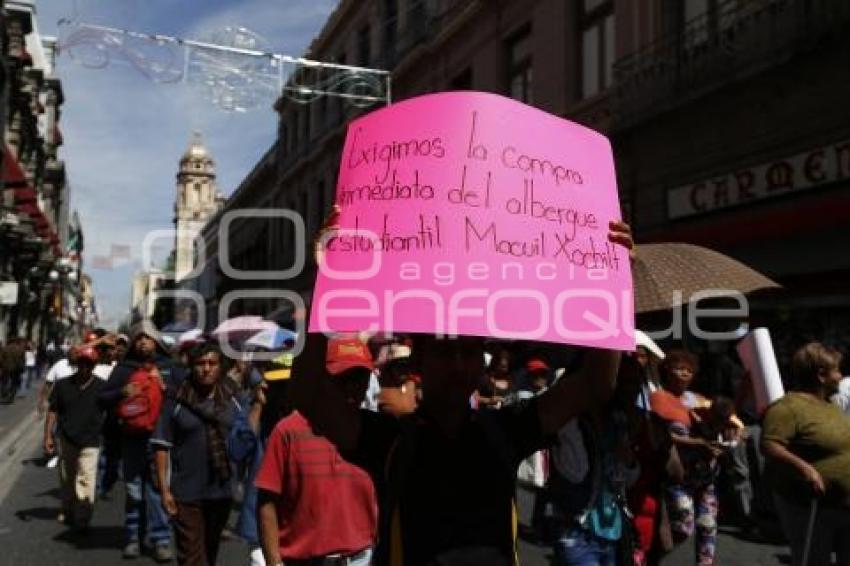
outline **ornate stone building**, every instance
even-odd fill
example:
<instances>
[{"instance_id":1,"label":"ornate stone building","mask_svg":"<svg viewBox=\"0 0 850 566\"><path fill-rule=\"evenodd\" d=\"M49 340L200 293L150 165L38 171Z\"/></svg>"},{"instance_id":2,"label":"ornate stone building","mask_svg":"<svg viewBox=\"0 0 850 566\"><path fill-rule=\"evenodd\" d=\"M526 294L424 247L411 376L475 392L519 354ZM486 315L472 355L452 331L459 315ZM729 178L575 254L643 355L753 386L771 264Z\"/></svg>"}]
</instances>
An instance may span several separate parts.
<instances>
[{"instance_id":1,"label":"ornate stone building","mask_svg":"<svg viewBox=\"0 0 850 566\"><path fill-rule=\"evenodd\" d=\"M215 164L203 143L200 132L195 132L194 138L180 160L178 172L176 176L176 196L174 208L174 222L176 231L174 257L174 278L178 282L192 271L195 257L194 246L195 237L200 233L208 219L212 217L223 205L225 198L217 189L216 181Z\"/></svg>"},{"instance_id":2,"label":"ornate stone building","mask_svg":"<svg viewBox=\"0 0 850 566\"><path fill-rule=\"evenodd\" d=\"M56 39L41 36L38 30L34 0L9 0L0 3L0 35L2 39L2 62L0 76L0 130L3 136L0 152L2 159L2 192L0 196L0 285L18 286L7 303L0 305L0 341L16 334L35 340L56 339L73 333L78 316L73 300L79 297L81 267L80 258L63 258L69 234L69 190L64 162L59 153L63 140L59 126L64 98L61 82L55 73Z\"/></svg>"}]
</instances>

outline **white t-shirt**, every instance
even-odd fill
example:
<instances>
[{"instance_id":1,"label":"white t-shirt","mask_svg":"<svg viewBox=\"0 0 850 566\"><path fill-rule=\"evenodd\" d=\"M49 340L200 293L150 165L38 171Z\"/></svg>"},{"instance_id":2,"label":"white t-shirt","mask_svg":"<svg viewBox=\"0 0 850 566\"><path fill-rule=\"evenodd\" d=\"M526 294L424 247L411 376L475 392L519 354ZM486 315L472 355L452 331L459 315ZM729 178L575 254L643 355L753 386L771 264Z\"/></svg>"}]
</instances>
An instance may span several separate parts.
<instances>
[{"instance_id":1,"label":"white t-shirt","mask_svg":"<svg viewBox=\"0 0 850 566\"><path fill-rule=\"evenodd\" d=\"M109 364L97 364L93 370L93 374L97 377L105 381L108 379L117 362L113 362Z\"/></svg>"},{"instance_id":2,"label":"white t-shirt","mask_svg":"<svg viewBox=\"0 0 850 566\"><path fill-rule=\"evenodd\" d=\"M75 373L76 369L69 361L67 358L62 358L51 366L46 375L45 380L48 383L53 383L59 380L69 377Z\"/></svg>"},{"instance_id":3,"label":"white t-shirt","mask_svg":"<svg viewBox=\"0 0 850 566\"><path fill-rule=\"evenodd\" d=\"M76 367L70 364L68 358L63 358L55 363L48 371L45 380L49 384L71 376L76 372ZM92 371L95 376L105 381L108 379L114 367L115 363L108 364L97 364Z\"/></svg>"},{"instance_id":4,"label":"white t-shirt","mask_svg":"<svg viewBox=\"0 0 850 566\"><path fill-rule=\"evenodd\" d=\"M34 351L30 350L25 350L25 367L36 367L36 355Z\"/></svg>"}]
</instances>

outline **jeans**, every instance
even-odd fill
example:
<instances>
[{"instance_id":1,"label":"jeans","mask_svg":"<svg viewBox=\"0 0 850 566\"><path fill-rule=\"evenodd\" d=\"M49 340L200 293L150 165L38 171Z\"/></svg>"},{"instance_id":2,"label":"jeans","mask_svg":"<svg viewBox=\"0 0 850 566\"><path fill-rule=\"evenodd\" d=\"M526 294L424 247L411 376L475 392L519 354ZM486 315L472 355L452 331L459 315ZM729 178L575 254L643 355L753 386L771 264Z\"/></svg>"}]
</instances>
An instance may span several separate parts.
<instances>
[{"instance_id":1,"label":"jeans","mask_svg":"<svg viewBox=\"0 0 850 566\"><path fill-rule=\"evenodd\" d=\"M746 426L747 438L731 450L731 464L729 474L734 495L733 499L738 513L745 521L753 519L755 514L770 514L772 507L770 494L763 479L764 461L760 448L761 427L757 424Z\"/></svg>"},{"instance_id":2,"label":"jeans","mask_svg":"<svg viewBox=\"0 0 850 566\"><path fill-rule=\"evenodd\" d=\"M809 547L808 564L802 562L811 510L811 506L794 503L774 493L775 507L791 550L793 566L810 566L830 564L830 556L834 551L837 556L837 564L844 566L850 563L850 510L825 506L823 500L819 501Z\"/></svg>"},{"instance_id":3,"label":"jeans","mask_svg":"<svg viewBox=\"0 0 850 566\"><path fill-rule=\"evenodd\" d=\"M103 428L103 435L102 448L98 464L98 470L97 491L98 497L102 497L110 492L118 479L121 460L121 445L122 441L118 421L112 417L108 416Z\"/></svg>"},{"instance_id":4,"label":"jeans","mask_svg":"<svg viewBox=\"0 0 850 566\"><path fill-rule=\"evenodd\" d=\"M140 542L144 533L146 541L153 544L170 542L171 534L167 515L163 508L160 495L153 485L153 455L148 444L149 435L123 435L122 446L123 472L126 490L125 509L125 525L127 542Z\"/></svg>"},{"instance_id":5,"label":"jeans","mask_svg":"<svg viewBox=\"0 0 850 566\"><path fill-rule=\"evenodd\" d=\"M564 527L556 535L556 539L553 546L554 554L553 565L558 566L617 566L617 541L606 540L595 536L587 530L576 527L568 528Z\"/></svg>"},{"instance_id":6,"label":"jeans","mask_svg":"<svg viewBox=\"0 0 850 566\"><path fill-rule=\"evenodd\" d=\"M32 385L34 385L37 380L38 376L38 368L35 366L27 366L24 371L20 388L21 393L28 391Z\"/></svg>"},{"instance_id":7,"label":"jeans","mask_svg":"<svg viewBox=\"0 0 850 566\"><path fill-rule=\"evenodd\" d=\"M284 559L285 566L370 566L372 557L372 548L367 548L350 556L345 557L333 556L319 557L302 560Z\"/></svg>"}]
</instances>

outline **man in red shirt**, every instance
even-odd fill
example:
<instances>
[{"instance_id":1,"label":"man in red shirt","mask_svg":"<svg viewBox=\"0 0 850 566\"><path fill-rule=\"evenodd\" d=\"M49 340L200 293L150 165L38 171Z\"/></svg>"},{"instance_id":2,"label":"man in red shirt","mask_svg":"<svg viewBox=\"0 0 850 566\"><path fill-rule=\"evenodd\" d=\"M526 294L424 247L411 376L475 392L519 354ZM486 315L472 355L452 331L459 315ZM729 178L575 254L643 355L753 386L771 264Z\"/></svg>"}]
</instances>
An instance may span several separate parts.
<instances>
[{"instance_id":1,"label":"man in red shirt","mask_svg":"<svg viewBox=\"0 0 850 566\"><path fill-rule=\"evenodd\" d=\"M350 566L367 566L370 562L377 531L378 508L375 488L370 476L364 469L345 460L327 438L316 431L301 413L295 411L278 423L270 436L267 449L255 481L259 494L258 516L263 554L268 565L324 564L326 560L333 559L335 564ZM352 338L337 338L329 341L325 366L349 404L358 407L365 394L373 364L368 348L359 340Z\"/></svg>"}]
</instances>

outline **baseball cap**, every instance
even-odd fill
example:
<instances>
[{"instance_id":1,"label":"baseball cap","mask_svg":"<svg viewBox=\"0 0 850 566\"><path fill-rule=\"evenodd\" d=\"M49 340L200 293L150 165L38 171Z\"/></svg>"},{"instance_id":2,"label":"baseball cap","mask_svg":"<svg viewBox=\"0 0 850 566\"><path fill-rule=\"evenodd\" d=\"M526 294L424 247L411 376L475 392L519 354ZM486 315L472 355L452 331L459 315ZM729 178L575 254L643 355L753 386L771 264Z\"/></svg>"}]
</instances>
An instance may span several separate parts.
<instances>
[{"instance_id":1,"label":"baseball cap","mask_svg":"<svg viewBox=\"0 0 850 566\"><path fill-rule=\"evenodd\" d=\"M531 372L540 371L548 371L549 367L544 361L538 358L532 358L527 361L526 366L527 371Z\"/></svg>"},{"instance_id":2,"label":"baseball cap","mask_svg":"<svg viewBox=\"0 0 850 566\"><path fill-rule=\"evenodd\" d=\"M83 346L76 349L76 359L79 363L80 360L87 360L94 364L96 364L99 358L97 350L93 347L89 346Z\"/></svg>"},{"instance_id":3,"label":"baseball cap","mask_svg":"<svg viewBox=\"0 0 850 566\"><path fill-rule=\"evenodd\" d=\"M328 345L326 359L326 369L332 375L338 375L349 369L356 367L362 367L370 370L374 369L374 366L371 354L365 344L357 338L335 338L329 340Z\"/></svg>"}]
</instances>

